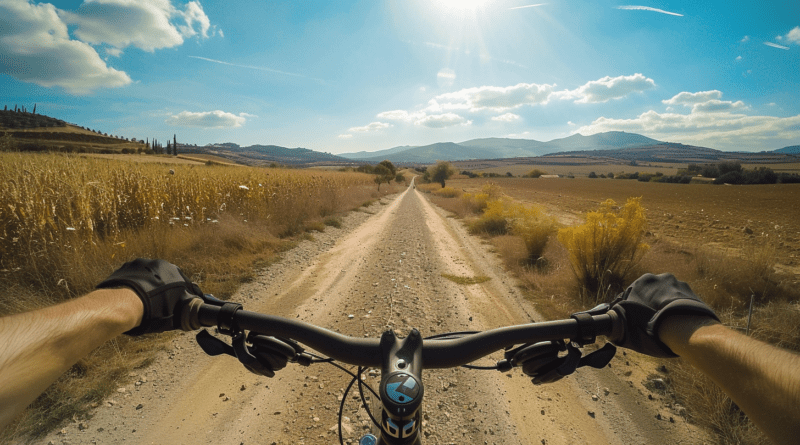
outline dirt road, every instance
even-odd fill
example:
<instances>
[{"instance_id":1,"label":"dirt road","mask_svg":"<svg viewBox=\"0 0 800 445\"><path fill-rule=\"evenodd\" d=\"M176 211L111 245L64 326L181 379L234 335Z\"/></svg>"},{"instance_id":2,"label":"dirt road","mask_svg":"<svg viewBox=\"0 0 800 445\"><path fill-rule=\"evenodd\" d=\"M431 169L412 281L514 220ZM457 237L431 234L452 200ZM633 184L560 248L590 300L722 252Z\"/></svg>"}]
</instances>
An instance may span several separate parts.
<instances>
[{"instance_id":1,"label":"dirt road","mask_svg":"<svg viewBox=\"0 0 800 445\"><path fill-rule=\"evenodd\" d=\"M248 309L304 320L348 335L377 337L388 328L404 334L416 326L424 336L455 330L479 330L540 319L531 305L523 300L496 260L481 241L467 234L458 221L449 218L411 187L403 193L348 216L342 229L330 229L286 254L280 262L263 271L255 282L246 284L235 298ZM43 443L222 444L337 444L337 409L349 378L328 364L316 364L306 369L292 364L271 380L248 373L232 357L206 357L194 343L192 334L180 334L152 366L131 373L131 382L95 411L93 419L75 423L45 439ZM657 399L649 400L640 383L649 372L647 362L639 363L619 354L610 369L583 371L549 386L536 387L517 369L505 375L496 371L442 370L425 371L424 443L453 444L626 444L663 443L668 436L671 443L704 443L701 435L681 417L672 414ZM344 436L354 442L369 426L369 418L350 393L345 408ZM482 284L461 285L441 276L488 277Z\"/></svg>"}]
</instances>

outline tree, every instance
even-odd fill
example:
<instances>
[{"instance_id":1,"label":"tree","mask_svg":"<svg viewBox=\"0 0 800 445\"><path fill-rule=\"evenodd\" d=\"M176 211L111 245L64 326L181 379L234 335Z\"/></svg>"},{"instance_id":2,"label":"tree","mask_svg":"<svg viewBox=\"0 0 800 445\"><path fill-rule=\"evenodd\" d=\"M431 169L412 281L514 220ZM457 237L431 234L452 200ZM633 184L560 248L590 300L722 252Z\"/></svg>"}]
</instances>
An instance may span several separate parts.
<instances>
[{"instance_id":1,"label":"tree","mask_svg":"<svg viewBox=\"0 0 800 445\"><path fill-rule=\"evenodd\" d=\"M173 155L176 156L177 156L177 143L176 136L174 133L173 138L173 146L172 144L173 150Z\"/></svg>"},{"instance_id":2,"label":"tree","mask_svg":"<svg viewBox=\"0 0 800 445\"><path fill-rule=\"evenodd\" d=\"M437 182L441 184L444 189L446 180L450 178L456 171L449 162L443 161L438 161L436 165L428 167L428 172L430 172L430 181Z\"/></svg>"},{"instance_id":3,"label":"tree","mask_svg":"<svg viewBox=\"0 0 800 445\"><path fill-rule=\"evenodd\" d=\"M378 191L380 187L380 184L384 182L389 183L395 178L396 174L396 168L389 160L384 160L374 167L373 172L376 176L374 180L378 185Z\"/></svg>"}]
</instances>

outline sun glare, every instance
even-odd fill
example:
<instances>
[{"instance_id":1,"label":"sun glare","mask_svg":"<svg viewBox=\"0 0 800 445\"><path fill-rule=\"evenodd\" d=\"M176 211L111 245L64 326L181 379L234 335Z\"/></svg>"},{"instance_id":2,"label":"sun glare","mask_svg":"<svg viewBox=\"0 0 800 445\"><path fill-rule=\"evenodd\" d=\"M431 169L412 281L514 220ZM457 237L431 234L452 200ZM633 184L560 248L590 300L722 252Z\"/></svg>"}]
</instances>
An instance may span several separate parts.
<instances>
[{"instance_id":1,"label":"sun glare","mask_svg":"<svg viewBox=\"0 0 800 445\"><path fill-rule=\"evenodd\" d=\"M445 9L451 10L474 11L484 6L492 0L436 0L438 4Z\"/></svg>"}]
</instances>

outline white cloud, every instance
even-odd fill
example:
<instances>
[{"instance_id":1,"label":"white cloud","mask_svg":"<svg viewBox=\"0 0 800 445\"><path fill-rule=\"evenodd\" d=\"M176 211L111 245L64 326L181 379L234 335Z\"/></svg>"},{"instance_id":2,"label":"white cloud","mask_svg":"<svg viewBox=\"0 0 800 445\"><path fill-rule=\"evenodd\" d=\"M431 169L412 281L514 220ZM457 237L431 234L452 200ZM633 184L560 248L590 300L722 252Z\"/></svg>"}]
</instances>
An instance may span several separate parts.
<instances>
[{"instance_id":1,"label":"white cloud","mask_svg":"<svg viewBox=\"0 0 800 445\"><path fill-rule=\"evenodd\" d=\"M778 44L771 42L763 42L765 46L766 45L775 48L781 49L784 50L789 50L790 48L786 46Z\"/></svg>"},{"instance_id":2,"label":"white cloud","mask_svg":"<svg viewBox=\"0 0 800 445\"><path fill-rule=\"evenodd\" d=\"M443 113L445 114L433 115L429 115L415 121L415 125L425 126L431 128L443 128L461 125L470 125L472 122L454 113Z\"/></svg>"},{"instance_id":3,"label":"white cloud","mask_svg":"<svg viewBox=\"0 0 800 445\"><path fill-rule=\"evenodd\" d=\"M745 109L748 107L741 101L733 102L729 101L711 100L709 101L695 104L692 108L692 113L712 113Z\"/></svg>"},{"instance_id":4,"label":"white cloud","mask_svg":"<svg viewBox=\"0 0 800 445\"><path fill-rule=\"evenodd\" d=\"M198 34L204 38L208 38L210 27L211 29L210 21L199 2L195 1L191 1L187 3L185 10L182 14L186 25L178 26L183 36L194 36ZM199 32L195 29L195 25L199 27Z\"/></svg>"},{"instance_id":5,"label":"white cloud","mask_svg":"<svg viewBox=\"0 0 800 445\"><path fill-rule=\"evenodd\" d=\"M157 49L174 47L182 44L186 37L198 36L205 38L209 37L210 21L197 1L187 3L184 10L180 11L172 5L170 0L87 0L74 12L60 10L60 16L69 24L77 26L73 34L82 41L95 45L105 43L118 48L133 46L151 52ZM181 24L173 24L172 19L184 22Z\"/></svg>"},{"instance_id":6,"label":"white cloud","mask_svg":"<svg viewBox=\"0 0 800 445\"><path fill-rule=\"evenodd\" d=\"M719 99L722 97L722 92L718 90L705 91L693 93L687 92L682 92L666 100L662 100L662 103L669 105L682 105L685 107L691 107L693 113L713 113L725 111L742 110L749 108L741 101L723 101ZM666 111L673 111L672 107L668 107Z\"/></svg>"},{"instance_id":7,"label":"white cloud","mask_svg":"<svg viewBox=\"0 0 800 445\"><path fill-rule=\"evenodd\" d=\"M740 61L743 59L742 56L737 56L735 59L735 61L739 62Z\"/></svg>"},{"instance_id":8,"label":"white cloud","mask_svg":"<svg viewBox=\"0 0 800 445\"><path fill-rule=\"evenodd\" d=\"M245 124L247 115L244 113L238 115L218 110L205 112L195 112L183 111L175 115L170 116L165 122L171 125L190 127L211 128L237 128Z\"/></svg>"},{"instance_id":9,"label":"white cloud","mask_svg":"<svg viewBox=\"0 0 800 445\"><path fill-rule=\"evenodd\" d=\"M350 139L354 136L351 134L341 134L337 136L337 137L341 139Z\"/></svg>"},{"instance_id":10,"label":"white cloud","mask_svg":"<svg viewBox=\"0 0 800 445\"><path fill-rule=\"evenodd\" d=\"M582 86L574 90L567 90L555 93L556 98L563 99L575 99L575 103L593 103L606 102L613 99L619 99L634 93L642 92L651 89L655 87L655 82L651 79L639 73L629 76L622 76L614 77L606 76L598 80L588 82Z\"/></svg>"},{"instance_id":11,"label":"white cloud","mask_svg":"<svg viewBox=\"0 0 800 445\"><path fill-rule=\"evenodd\" d=\"M409 122L412 122L425 117L426 113L424 112L414 112L410 113L404 110L393 110L379 113L376 117L380 119Z\"/></svg>"},{"instance_id":12,"label":"white cloud","mask_svg":"<svg viewBox=\"0 0 800 445\"><path fill-rule=\"evenodd\" d=\"M352 132L366 132L375 131L387 128L392 127L392 125L387 123L379 122L373 122L365 126L359 127L352 127L347 131Z\"/></svg>"},{"instance_id":13,"label":"white cloud","mask_svg":"<svg viewBox=\"0 0 800 445\"><path fill-rule=\"evenodd\" d=\"M750 40L750 36L749 35L745 35L740 41L740 43L745 43L749 41Z\"/></svg>"},{"instance_id":14,"label":"white cloud","mask_svg":"<svg viewBox=\"0 0 800 445\"><path fill-rule=\"evenodd\" d=\"M447 110L463 109L473 111L485 109L504 110L515 108L525 105L531 105L547 103L548 99L552 92L554 85L544 85L520 83L516 85L507 87L484 86L462 90L437 96L429 102L428 110L435 112Z\"/></svg>"},{"instance_id":15,"label":"white cloud","mask_svg":"<svg viewBox=\"0 0 800 445\"><path fill-rule=\"evenodd\" d=\"M789 31L785 37L785 39L789 42L800 45L800 26L798 26Z\"/></svg>"},{"instance_id":16,"label":"white cloud","mask_svg":"<svg viewBox=\"0 0 800 445\"><path fill-rule=\"evenodd\" d=\"M630 5L628 6L618 6L617 9L624 10L640 10L656 12L664 14L682 17L684 16L681 14L667 11L651 7L645 6Z\"/></svg>"},{"instance_id":17,"label":"white cloud","mask_svg":"<svg viewBox=\"0 0 800 445\"><path fill-rule=\"evenodd\" d=\"M73 94L86 94L98 88L109 87L118 87L130 84L132 81L126 73L107 66L95 49L85 43L70 39L67 27L59 17L57 9L51 4L32 4L24 0L5 0L0 3L0 73L4 73L26 82L30 82L46 87L58 86Z\"/></svg>"},{"instance_id":18,"label":"white cloud","mask_svg":"<svg viewBox=\"0 0 800 445\"><path fill-rule=\"evenodd\" d=\"M589 125L581 127L576 131L585 135L608 131L625 131L641 133L660 140L674 140L678 137L683 142L720 148L744 150L761 147L765 141L772 143L777 140L793 141L800 137L800 115L785 118L769 116L750 116L740 112L749 108L741 101L720 101L721 92L715 90L696 93L681 93L662 103L692 107L688 114L669 112L661 113L651 110L631 119L616 119L600 117Z\"/></svg>"},{"instance_id":19,"label":"white cloud","mask_svg":"<svg viewBox=\"0 0 800 445\"><path fill-rule=\"evenodd\" d=\"M504 114L499 116L495 116L491 118L491 120L495 121L508 122L512 122L520 120L520 116L516 114L510 113L506 113Z\"/></svg>"},{"instance_id":20,"label":"white cloud","mask_svg":"<svg viewBox=\"0 0 800 445\"><path fill-rule=\"evenodd\" d=\"M722 96L722 92L718 90L712 90L708 91L704 91L695 93L685 92L680 93L667 100L662 100L662 103L670 105L679 105L690 106L696 104L705 102L716 99L720 99Z\"/></svg>"}]
</instances>

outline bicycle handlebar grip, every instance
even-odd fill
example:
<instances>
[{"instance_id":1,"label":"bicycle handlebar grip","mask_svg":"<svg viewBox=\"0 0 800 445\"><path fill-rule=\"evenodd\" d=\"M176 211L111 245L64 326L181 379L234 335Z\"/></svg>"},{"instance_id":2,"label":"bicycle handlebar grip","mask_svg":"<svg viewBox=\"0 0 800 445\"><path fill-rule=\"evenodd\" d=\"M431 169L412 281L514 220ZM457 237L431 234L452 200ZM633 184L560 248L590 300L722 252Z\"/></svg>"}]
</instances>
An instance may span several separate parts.
<instances>
[{"instance_id":1,"label":"bicycle handlebar grip","mask_svg":"<svg viewBox=\"0 0 800 445\"><path fill-rule=\"evenodd\" d=\"M198 315L201 307L205 302L200 298L193 298L182 307L180 318L181 329L185 331L191 331L199 329L203 326L200 323Z\"/></svg>"},{"instance_id":2,"label":"bicycle handlebar grip","mask_svg":"<svg viewBox=\"0 0 800 445\"><path fill-rule=\"evenodd\" d=\"M612 327L611 331L607 336L610 342L615 343L621 341L625 338L625 323L623 318L614 310L610 309L607 313L611 319L611 323Z\"/></svg>"}]
</instances>

